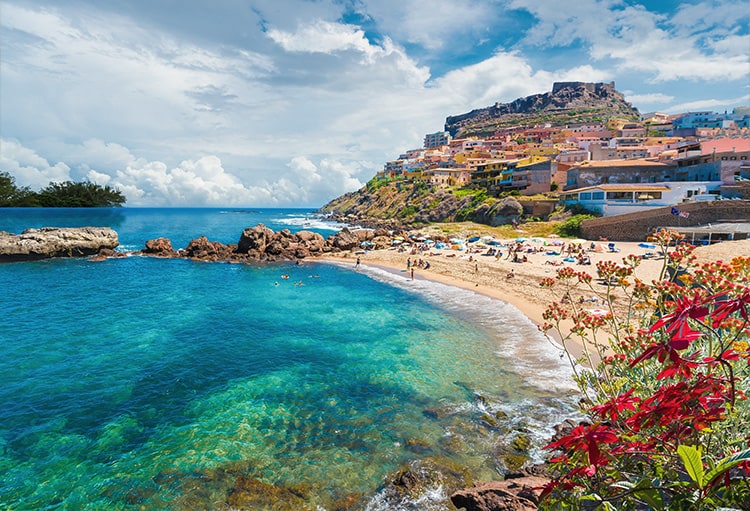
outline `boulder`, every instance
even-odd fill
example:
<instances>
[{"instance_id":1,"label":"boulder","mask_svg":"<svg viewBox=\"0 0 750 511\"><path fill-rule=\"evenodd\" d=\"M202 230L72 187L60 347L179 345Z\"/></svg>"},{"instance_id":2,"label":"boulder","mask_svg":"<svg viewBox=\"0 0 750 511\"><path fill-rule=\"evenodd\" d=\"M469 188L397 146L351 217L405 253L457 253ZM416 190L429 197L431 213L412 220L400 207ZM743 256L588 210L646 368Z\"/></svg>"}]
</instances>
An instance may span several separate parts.
<instances>
[{"instance_id":1,"label":"boulder","mask_svg":"<svg viewBox=\"0 0 750 511\"><path fill-rule=\"evenodd\" d=\"M491 205L485 203L480 205L470 214L469 218L474 222L495 226L512 223L513 220L517 220L523 213L523 206L515 199L511 197L507 197L497 201Z\"/></svg>"},{"instance_id":2,"label":"boulder","mask_svg":"<svg viewBox=\"0 0 750 511\"><path fill-rule=\"evenodd\" d=\"M199 238L192 240L185 249L186 256L194 259L214 261L223 260L229 260L233 252L232 248L225 245L219 242L211 242L204 236Z\"/></svg>"},{"instance_id":3,"label":"boulder","mask_svg":"<svg viewBox=\"0 0 750 511\"><path fill-rule=\"evenodd\" d=\"M45 227L38 229L28 229L17 235L5 232L0 232L0 262L24 261L44 259L58 257L80 257L98 254L101 249L114 249L119 245L118 236L113 229L102 227L90 227L68 228Z\"/></svg>"},{"instance_id":4,"label":"boulder","mask_svg":"<svg viewBox=\"0 0 750 511\"><path fill-rule=\"evenodd\" d=\"M549 482L548 478L532 475L527 475L522 477L478 484L473 487L458 491L451 495L451 502L458 508L463 508L467 511L532 511L538 509L539 495L541 491L541 487Z\"/></svg>"},{"instance_id":5,"label":"boulder","mask_svg":"<svg viewBox=\"0 0 750 511\"><path fill-rule=\"evenodd\" d=\"M258 253L264 253L266 250L266 245L275 237L275 233L270 229L261 224L257 224L255 227L244 229L238 243L238 252L243 254L252 251Z\"/></svg>"},{"instance_id":6,"label":"boulder","mask_svg":"<svg viewBox=\"0 0 750 511\"><path fill-rule=\"evenodd\" d=\"M360 241L357 235L352 232L345 226L340 232L332 237L332 245L336 248L340 250L351 250L359 247Z\"/></svg>"},{"instance_id":7,"label":"boulder","mask_svg":"<svg viewBox=\"0 0 750 511\"><path fill-rule=\"evenodd\" d=\"M177 256L177 252L173 249L171 241L170 239L161 237L156 239L146 241L145 246L141 253L163 257L173 257Z\"/></svg>"}]
</instances>

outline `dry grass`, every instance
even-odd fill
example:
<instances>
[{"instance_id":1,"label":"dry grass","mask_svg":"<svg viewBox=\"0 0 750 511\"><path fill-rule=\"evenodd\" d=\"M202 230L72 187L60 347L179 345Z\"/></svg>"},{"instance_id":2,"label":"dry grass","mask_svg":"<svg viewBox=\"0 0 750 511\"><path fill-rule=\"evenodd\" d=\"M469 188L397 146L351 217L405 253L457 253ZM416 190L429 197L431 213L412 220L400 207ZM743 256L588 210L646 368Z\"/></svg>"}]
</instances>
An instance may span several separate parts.
<instances>
[{"instance_id":1,"label":"dry grass","mask_svg":"<svg viewBox=\"0 0 750 511\"><path fill-rule=\"evenodd\" d=\"M491 235L501 239L512 239L520 236L529 237L546 237L554 233L554 228L560 222L531 222L520 224L517 229L510 225L505 225L493 227L487 225L470 222L455 222L453 223L443 223L435 224L419 229L419 231L425 234L441 234L449 236L458 236L465 237Z\"/></svg>"}]
</instances>

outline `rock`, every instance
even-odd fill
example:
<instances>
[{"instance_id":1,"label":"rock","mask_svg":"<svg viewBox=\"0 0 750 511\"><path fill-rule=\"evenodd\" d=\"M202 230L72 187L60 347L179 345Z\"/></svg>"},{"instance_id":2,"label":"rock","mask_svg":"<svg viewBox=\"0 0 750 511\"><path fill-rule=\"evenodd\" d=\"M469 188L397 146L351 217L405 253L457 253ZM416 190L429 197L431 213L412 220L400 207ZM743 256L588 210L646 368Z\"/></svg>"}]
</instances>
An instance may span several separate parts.
<instances>
[{"instance_id":1,"label":"rock","mask_svg":"<svg viewBox=\"0 0 750 511\"><path fill-rule=\"evenodd\" d=\"M204 236L199 238L192 240L185 249L186 256L193 259L213 261L224 260L229 260L233 254L233 250L229 247L219 242L211 242Z\"/></svg>"},{"instance_id":2,"label":"rock","mask_svg":"<svg viewBox=\"0 0 750 511\"><path fill-rule=\"evenodd\" d=\"M175 257L178 253L172 248L171 240L164 237L146 241L145 247L142 251L142 253L152 255L159 257Z\"/></svg>"},{"instance_id":3,"label":"rock","mask_svg":"<svg viewBox=\"0 0 750 511\"><path fill-rule=\"evenodd\" d=\"M265 483L257 479L246 476L240 475L236 480L227 500L232 509L241 510L271 509L275 510L280 509L310 510L305 501L307 496L298 491Z\"/></svg>"},{"instance_id":4,"label":"rock","mask_svg":"<svg viewBox=\"0 0 750 511\"><path fill-rule=\"evenodd\" d=\"M470 214L470 219L476 222L494 226L511 223L513 219L517 219L523 214L523 207L517 200L510 197L506 197L497 201L491 205L486 203L479 206Z\"/></svg>"},{"instance_id":5,"label":"rock","mask_svg":"<svg viewBox=\"0 0 750 511\"><path fill-rule=\"evenodd\" d=\"M262 224L257 224L255 227L244 229L238 243L238 253L247 253L251 251L258 253L264 253L269 242L276 235L273 231Z\"/></svg>"},{"instance_id":6,"label":"rock","mask_svg":"<svg viewBox=\"0 0 750 511\"><path fill-rule=\"evenodd\" d=\"M99 262L104 261L111 258L122 258L127 257L127 254L122 252L118 252L108 248L105 248L100 250L98 254L90 258L89 261L94 262Z\"/></svg>"},{"instance_id":7,"label":"rock","mask_svg":"<svg viewBox=\"0 0 750 511\"><path fill-rule=\"evenodd\" d=\"M542 486L549 482L548 478L531 475L502 481L494 481L477 485L473 487L458 491L451 495L451 502L458 508L463 508L467 511L532 511L538 509L539 496Z\"/></svg>"},{"instance_id":8,"label":"rock","mask_svg":"<svg viewBox=\"0 0 750 511\"><path fill-rule=\"evenodd\" d=\"M103 249L115 249L119 244L117 232L109 228L99 227L65 228L45 227L40 229L29 229L18 235L0 231L0 262L7 262L37 260L58 257L78 257L94 255Z\"/></svg>"},{"instance_id":9,"label":"rock","mask_svg":"<svg viewBox=\"0 0 750 511\"><path fill-rule=\"evenodd\" d=\"M357 235L353 233L345 226L338 234L332 236L332 240L331 244L336 248L340 250L351 250L359 247L360 241Z\"/></svg>"}]
</instances>

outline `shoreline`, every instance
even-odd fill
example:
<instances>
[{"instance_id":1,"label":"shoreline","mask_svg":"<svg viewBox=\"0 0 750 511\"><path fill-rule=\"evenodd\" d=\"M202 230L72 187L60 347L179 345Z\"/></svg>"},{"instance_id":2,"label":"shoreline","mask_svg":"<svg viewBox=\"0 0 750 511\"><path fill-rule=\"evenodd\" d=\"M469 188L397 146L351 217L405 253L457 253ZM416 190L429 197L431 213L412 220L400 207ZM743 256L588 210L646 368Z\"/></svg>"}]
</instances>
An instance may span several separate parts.
<instances>
[{"instance_id":1,"label":"shoreline","mask_svg":"<svg viewBox=\"0 0 750 511\"><path fill-rule=\"evenodd\" d=\"M512 305L537 326L544 323L543 315L548 305L559 299L552 290L539 286L542 279L556 276L559 269L566 267L585 272L596 279L596 264L605 260L620 264L627 255L643 256L658 251L645 249L635 242L616 242L616 252L601 250L586 251L591 260L591 265L563 262L563 255L551 256L541 252L527 254L527 263L516 263L506 258L507 249L502 247L503 257L499 258L486 256L476 252L468 253L451 250L414 253L397 249L363 250L334 253L313 257L309 261L348 263L354 268L358 259L362 265L377 267L399 273L414 270L414 279L424 279L475 292L481 295ZM729 260L733 257L743 255L750 250L750 240L740 240L704 247L697 247L694 253L699 261ZM659 280L664 266L663 257L649 257L643 259L635 275L646 283ZM584 353L584 344L580 339L572 338L564 344L557 333L551 330L546 335L551 343L565 349L573 359L579 359ZM605 295L607 286L592 282L592 289L570 297L575 301ZM580 304L591 311L608 309L601 298L596 302ZM608 343L608 334L602 330L596 339L596 343ZM430 263L428 269L416 267L412 264L420 260ZM566 321L563 326L572 326L572 321ZM512 270L514 278L507 278ZM596 353L591 353L592 357L596 362ZM586 241L583 246L588 246L592 242Z\"/></svg>"}]
</instances>

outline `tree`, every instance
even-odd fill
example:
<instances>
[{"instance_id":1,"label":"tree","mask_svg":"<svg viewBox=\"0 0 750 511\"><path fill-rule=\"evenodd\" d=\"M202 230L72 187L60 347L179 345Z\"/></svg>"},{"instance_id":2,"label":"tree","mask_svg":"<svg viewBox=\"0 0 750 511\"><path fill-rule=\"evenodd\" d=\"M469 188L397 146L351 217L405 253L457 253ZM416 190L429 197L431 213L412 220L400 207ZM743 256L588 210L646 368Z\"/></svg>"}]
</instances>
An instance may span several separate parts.
<instances>
[{"instance_id":1,"label":"tree","mask_svg":"<svg viewBox=\"0 0 750 511\"><path fill-rule=\"evenodd\" d=\"M38 205L35 200L34 193L27 187L18 188L15 183L15 178L7 172L0 172L0 207L22 207Z\"/></svg>"},{"instance_id":2,"label":"tree","mask_svg":"<svg viewBox=\"0 0 750 511\"><path fill-rule=\"evenodd\" d=\"M103 186L87 181L77 183L69 181L58 183L53 182L39 192L33 192L28 187L18 188L15 184L15 178L6 172L0 172L0 207L109 207L120 206L126 202L125 196L118 190L108 185Z\"/></svg>"}]
</instances>

